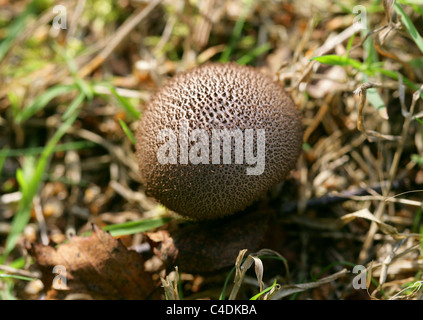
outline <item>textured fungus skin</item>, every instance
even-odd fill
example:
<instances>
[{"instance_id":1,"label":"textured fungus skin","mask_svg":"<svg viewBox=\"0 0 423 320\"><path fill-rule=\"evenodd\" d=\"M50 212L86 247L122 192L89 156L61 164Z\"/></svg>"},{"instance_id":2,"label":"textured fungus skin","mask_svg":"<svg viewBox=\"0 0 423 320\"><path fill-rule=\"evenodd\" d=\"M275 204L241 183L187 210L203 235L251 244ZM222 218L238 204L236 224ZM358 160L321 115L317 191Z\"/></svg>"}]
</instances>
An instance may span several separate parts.
<instances>
[{"instance_id":1,"label":"textured fungus skin","mask_svg":"<svg viewBox=\"0 0 423 320\"><path fill-rule=\"evenodd\" d=\"M239 211L251 204L277 183L283 180L295 164L301 151L302 141L302 128L300 116L293 102L281 85L252 67L239 66L233 63L223 64L210 63L176 75L155 94L147 105L140 121L136 136L136 152L142 180L148 195L153 197L170 209L181 215L199 220L219 218ZM231 164L211 164L211 154L209 164L179 164L179 146L178 147L178 164L159 164L157 157L158 148L164 143L157 142L159 131L166 128L178 133L180 119L187 119L189 124L188 133L197 128L206 130L211 138L212 129L255 129L265 129L265 169L261 175L247 175L245 169L252 166L248 164L235 164L233 151ZM212 150L210 137L210 154ZM232 146L234 152L234 142Z\"/></svg>"}]
</instances>

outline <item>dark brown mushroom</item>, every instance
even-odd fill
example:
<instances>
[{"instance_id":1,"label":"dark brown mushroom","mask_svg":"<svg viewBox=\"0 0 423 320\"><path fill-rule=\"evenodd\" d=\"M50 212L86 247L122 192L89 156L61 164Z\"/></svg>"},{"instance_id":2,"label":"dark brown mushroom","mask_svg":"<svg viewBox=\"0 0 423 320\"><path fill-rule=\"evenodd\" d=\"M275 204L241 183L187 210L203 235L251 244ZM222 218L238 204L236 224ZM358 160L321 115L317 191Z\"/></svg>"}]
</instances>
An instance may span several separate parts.
<instances>
[{"instance_id":1,"label":"dark brown mushroom","mask_svg":"<svg viewBox=\"0 0 423 320\"><path fill-rule=\"evenodd\" d=\"M240 66L234 63L222 64L210 63L176 75L152 97L142 116L136 136L137 141L136 152L142 179L147 193L178 214L200 220L218 218L238 212L258 199L273 186L283 180L294 166L301 151L302 141L302 128L300 116L295 105L281 85L252 67Z\"/></svg>"}]
</instances>

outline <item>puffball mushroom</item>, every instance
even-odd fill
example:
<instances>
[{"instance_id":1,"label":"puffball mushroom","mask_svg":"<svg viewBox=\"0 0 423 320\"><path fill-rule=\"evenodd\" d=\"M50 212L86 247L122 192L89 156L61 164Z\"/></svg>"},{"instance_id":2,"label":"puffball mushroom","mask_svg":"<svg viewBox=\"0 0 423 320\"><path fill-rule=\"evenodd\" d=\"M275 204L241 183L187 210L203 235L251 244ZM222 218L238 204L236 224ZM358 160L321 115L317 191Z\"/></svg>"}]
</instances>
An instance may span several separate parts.
<instances>
[{"instance_id":1,"label":"puffball mushroom","mask_svg":"<svg viewBox=\"0 0 423 320\"><path fill-rule=\"evenodd\" d=\"M148 195L155 198L168 208L183 216L198 220L214 219L226 216L242 210L256 201L272 187L283 180L295 165L302 148L302 126L300 116L294 103L280 84L252 67L240 66L234 63L209 63L176 75L154 94L144 110L136 135L136 153L142 182Z\"/></svg>"}]
</instances>

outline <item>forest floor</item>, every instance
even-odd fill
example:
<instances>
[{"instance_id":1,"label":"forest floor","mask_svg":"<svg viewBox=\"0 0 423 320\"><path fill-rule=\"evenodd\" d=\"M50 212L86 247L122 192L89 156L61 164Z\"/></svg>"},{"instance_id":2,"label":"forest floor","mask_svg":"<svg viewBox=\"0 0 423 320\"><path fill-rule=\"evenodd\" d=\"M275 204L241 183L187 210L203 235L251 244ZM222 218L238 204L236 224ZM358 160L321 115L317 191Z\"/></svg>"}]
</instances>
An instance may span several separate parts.
<instances>
[{"instance_id":1,"label":"forest floor","mask_svg":"<svg viewBox=\"0 0 423 320\"><path fill-rule=\"evenodd\" d=\"M76 1L28 0L0 0L0 298L5 299L311 299L422 299L423 264L421 239L423 234L423 120L422 88L423 78L423 4L422 0L372 1L219 0L185 1L80 0ZM220 221L198 223L181 218L146 195L138 173L133 137L145 105L152 94L173 75L209 61L235 62L256 67L284 85L301 112L304 131L303 150L296 167L286 180L271 190L264 198L242 212Z\"/></svg>"}]
</instances>

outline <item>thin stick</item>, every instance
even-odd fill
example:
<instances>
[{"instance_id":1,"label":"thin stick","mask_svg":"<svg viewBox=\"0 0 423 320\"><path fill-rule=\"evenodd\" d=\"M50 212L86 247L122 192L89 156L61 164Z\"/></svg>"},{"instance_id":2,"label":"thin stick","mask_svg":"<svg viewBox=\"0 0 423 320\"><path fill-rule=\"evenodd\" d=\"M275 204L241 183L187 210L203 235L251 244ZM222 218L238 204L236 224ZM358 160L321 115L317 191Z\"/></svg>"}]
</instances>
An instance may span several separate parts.
<instances>
[{"instance_id":1,"label":"thin stick","mask_svg":"<svg viewBox=\"0 0 423 320\"><path fill-rule=\"evenodd\" d=\"M387 184L387 182L383 182L378 185L367 188L369 189L360 188L353 190L344 191L336 194L330 194L323 196L319 198L314 198L306 200L305 208L324 206L346 201L357 197L361 197L356 200L376 200L378 199L375 195L370 199L361 198L363 197L370 194L371 191L381 194L383 189ZM283 214L284 213L294 212L298 210L298 204L295 200L295 202L290 202L283 204L280 210ZM392 182L391 189L399 189L403 185L402 181L396 181L398 180ZM382 196L378 200L391 201L391 198L384 197Z\"/></svg>"},{"instance_id":2,"label":"thin stick","mask_svg":"<svg viewBox=\"0 0 423 320\"><path fill-rule=\"evenodd\" d=\"M41 277L41 275L39 272L35 272L21 269L14 268L7 265L0 265L0 270L5 272L9 274L16 275L33 278L38 279L42 278Z\"/></svg>"}]
</instances>

